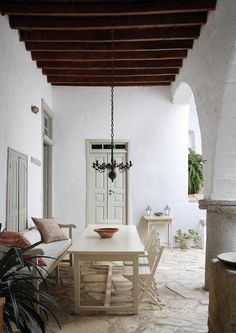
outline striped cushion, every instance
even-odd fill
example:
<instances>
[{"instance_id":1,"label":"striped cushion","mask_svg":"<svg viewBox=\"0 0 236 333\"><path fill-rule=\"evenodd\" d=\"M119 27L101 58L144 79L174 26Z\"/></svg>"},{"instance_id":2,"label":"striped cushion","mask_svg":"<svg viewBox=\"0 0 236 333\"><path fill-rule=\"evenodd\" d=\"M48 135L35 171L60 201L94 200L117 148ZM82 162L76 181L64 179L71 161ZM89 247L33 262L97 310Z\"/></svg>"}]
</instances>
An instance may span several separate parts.
<instances>
[{"instance_id":1,"label":"striped cushion","mask_svg":"<svg viewBox=\"0 0 236 333\"><path fill-rule=\"evenodd\" d=\"M10 231L7 231L0 233L0 246L9 247L25 248L31 245L31 243L21 234L17 232ZM46 263L44 259L43 258L39 258L38 263L41 266L46 266Z\"/></svg>"}]
</instances>

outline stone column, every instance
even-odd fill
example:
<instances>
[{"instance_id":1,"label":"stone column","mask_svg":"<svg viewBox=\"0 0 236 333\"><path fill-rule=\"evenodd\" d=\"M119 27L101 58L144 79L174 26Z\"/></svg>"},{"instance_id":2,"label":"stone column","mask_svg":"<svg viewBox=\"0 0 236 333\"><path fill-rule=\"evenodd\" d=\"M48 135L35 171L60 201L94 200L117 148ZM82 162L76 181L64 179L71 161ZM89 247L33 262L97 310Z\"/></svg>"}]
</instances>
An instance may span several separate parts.
<instances>
[{"instance_id":1,"label":"stone column","mask_svg":"<svg viewBox=\"0 0 236 333\"><path fill-rule=\"evenodd\" d=\"M236 201L206 200L199 200L199 209L207 209L207 230L206 253L206 259L205 286L208 290L208 275L210 263L213 258L216 258L217 255L224 252L236 251Z\"/></svg>"},{"instance_id":2,"label":"stone column","mask_svg":"<svg viewBox=\"0 0 236 333\"><path fill-rule=\"evenodd\" d=\"M216 259L215 259L210 263L209 278L209 314L208 321L209 333L235 333L236 331L236 270L230 267L223 264Z\"/></svg>"}]
</instances>

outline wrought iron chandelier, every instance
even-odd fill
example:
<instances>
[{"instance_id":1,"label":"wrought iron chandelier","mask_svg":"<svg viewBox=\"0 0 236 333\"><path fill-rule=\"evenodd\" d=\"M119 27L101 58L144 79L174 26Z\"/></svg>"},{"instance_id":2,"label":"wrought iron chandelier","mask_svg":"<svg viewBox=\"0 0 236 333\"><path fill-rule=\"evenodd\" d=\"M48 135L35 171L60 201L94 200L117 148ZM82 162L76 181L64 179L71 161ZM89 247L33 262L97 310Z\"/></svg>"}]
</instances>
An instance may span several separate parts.
<instances>
[{"instance_id":1,"label":"wrought iron chandelier","mask_svg":"<svg viewBox=\"0 0 236 333\"><path fill-rule=\"evenodd\" d=\"M99 164L97 159L95 164L94 162L92 166L96 171L103 173L107 168L108 172L108 176L111 180L113 182L117 175L116 170L117 168L120 172L124 172L126 171L133 165L131 160L128 162L124 164L125 163L120 163L118 164L114 158L114 151L115 147L114 140L114 32L112 29L111 33L112 41L112 70L111 75L112 75L111 96L111 146L111 159L110 163L105 163Z\"/></svg>"}]
</instances>

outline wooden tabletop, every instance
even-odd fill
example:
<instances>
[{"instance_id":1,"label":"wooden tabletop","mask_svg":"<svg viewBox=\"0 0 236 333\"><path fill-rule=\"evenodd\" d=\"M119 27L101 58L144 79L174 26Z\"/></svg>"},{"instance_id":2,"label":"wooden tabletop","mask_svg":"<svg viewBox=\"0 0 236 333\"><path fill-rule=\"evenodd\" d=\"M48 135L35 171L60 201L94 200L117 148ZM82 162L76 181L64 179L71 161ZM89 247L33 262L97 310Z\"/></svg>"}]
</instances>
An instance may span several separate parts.
<instances>
[{"instance_id":1,"label":"wooden tabletop","mask_svg":"<svg viewBox=\"0 0 236 333\"><path fill-rule=\"evenodd\" d=\"M157 220L171 220L173 217L170 215L163 215L159 216L153 215L149 215L151 216L144 216L144 219L148 221Z\"/></svg>"}]
</instances>

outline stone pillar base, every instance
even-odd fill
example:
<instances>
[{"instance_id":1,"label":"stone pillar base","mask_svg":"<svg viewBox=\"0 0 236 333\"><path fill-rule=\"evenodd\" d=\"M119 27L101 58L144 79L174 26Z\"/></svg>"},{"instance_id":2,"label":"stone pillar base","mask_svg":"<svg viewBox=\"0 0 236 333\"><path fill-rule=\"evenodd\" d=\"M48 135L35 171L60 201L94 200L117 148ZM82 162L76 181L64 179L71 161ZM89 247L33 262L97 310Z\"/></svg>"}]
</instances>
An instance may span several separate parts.
<instances>
[{"instance_id":1,"label":"stone pillar base","mask_svg":"<svg viewBox=\"0 0 236 333\"><path fill-rule=\"evenodd\" d=\"M209 317L208 321L209 333L235 333L236 331L236 270L231 269L220 262L216 258L210 263L209 270L209 300L210 298L209 307Z\"/></svg>"},{"instance_id":2,"label":"stone pillar base","mask_svg":"<svg viewBox=\"0 0 236 333\"><path fill-rule=\"evenodd\" d=\"M218 254L225 252L236 251L236 201L205 200L199 200L199 209L207 209L207 231L206 254L206 263L205 286L207 290L209 286L208 277L209 266L212 259L217 257Z\"/></svg>"}]
</instances>

